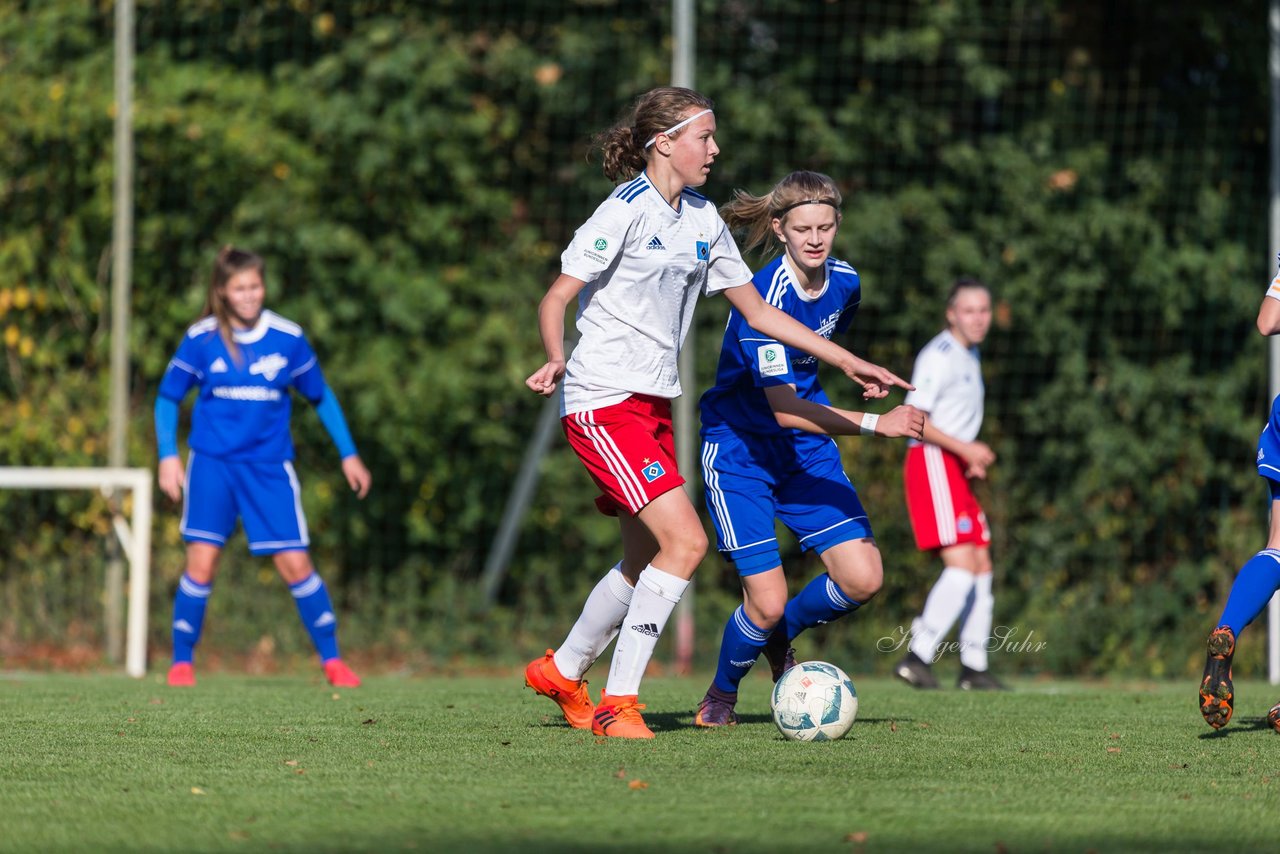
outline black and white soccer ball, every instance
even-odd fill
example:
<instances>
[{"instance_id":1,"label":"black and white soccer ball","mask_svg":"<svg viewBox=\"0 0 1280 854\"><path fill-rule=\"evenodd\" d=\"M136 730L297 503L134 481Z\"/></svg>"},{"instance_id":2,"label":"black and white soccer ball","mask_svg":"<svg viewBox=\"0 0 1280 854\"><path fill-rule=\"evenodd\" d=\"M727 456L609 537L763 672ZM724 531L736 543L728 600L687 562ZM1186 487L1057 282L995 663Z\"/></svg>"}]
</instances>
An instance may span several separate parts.
<instances>
[{"instance_id":1,"label":"black and white soccer ball","mask_svg":"<svg viewBox=\"0 0 1280 854\"><path fill-rule=\"evenodd\" d=\"M836 665L820 661L806 661L798 664L787 671L774 686L771 703L774 722L785 739L800 741L825 741L839 739L848 732L855 720L858 706L858 699L854 685L848 675Z\"/></svg>"}]
</instances>

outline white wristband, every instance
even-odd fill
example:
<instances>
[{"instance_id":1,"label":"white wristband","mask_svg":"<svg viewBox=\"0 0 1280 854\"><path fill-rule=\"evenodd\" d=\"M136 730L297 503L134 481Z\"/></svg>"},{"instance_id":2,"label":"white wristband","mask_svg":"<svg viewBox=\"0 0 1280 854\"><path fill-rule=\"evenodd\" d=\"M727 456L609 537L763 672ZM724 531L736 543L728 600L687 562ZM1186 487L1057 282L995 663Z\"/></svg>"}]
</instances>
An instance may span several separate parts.
<instances>
[{"instance_id":1,"label":"white wristband","mask_svg":"<svg viewBox=\"0 0 1280 854\"><path fill-rule=\"evenodd\" d=\"M880 415L871 413L864 413L860 423L860 433L863 435L875 435L875 431Z\"/></svg>"}]
</instances>

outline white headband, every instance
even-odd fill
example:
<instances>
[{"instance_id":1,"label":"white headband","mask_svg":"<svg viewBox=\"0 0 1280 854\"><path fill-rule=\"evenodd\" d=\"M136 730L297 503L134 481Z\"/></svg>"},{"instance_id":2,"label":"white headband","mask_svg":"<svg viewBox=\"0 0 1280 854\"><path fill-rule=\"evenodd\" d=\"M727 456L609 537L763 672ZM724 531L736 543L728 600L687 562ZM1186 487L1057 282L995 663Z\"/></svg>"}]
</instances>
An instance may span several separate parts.
<instances>
[{"instance_id":1,"label":"white headband","mask_svg":"<svg viewBox=\"0 0 1280 854\"><path fill-rule=\"evenodd\" d=\"M670 135L691 123L702 116L714 111L711 109L705 109L700 112L688 117L670 128L657 134L645 143L644 148L646 149L655 144L658 135Z\"/></svg>"}]
</instances>

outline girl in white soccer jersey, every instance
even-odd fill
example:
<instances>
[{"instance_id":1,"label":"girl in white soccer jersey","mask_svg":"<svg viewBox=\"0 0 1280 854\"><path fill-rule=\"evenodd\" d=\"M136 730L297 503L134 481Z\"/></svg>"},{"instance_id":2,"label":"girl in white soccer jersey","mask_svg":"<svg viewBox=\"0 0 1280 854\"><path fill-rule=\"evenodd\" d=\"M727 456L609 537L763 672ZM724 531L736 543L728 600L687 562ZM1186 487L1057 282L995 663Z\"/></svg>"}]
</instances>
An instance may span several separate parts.
<instances>
[{"instance_id":1,"label":"girl in white soccer jersey","mask_svg":"<svg viewBox=\"0 0 1280 854\"><path fill-rule=\"evenodd\" d=\"M182 533L187 544L187 563L174 600L173 662L167 681L174 686L195 685L193 658L221 551L240 518L253 555L270 555L293 596L300 616L318 652L328 682L339 687L357 687L361 681L340 658L336 637L336 620L327 589L308 558L308 531L300 501L300 487L291 462L294 451L289 429L292 387L315 406L342 457L342 470L351 488L363 499L371 486L371 476L357 453L338 401L325 381L314 352L298 325L263 308L265 264L258 255L226 246L217 254L203 318L190 327L164 374L155 406L160 489L173 500L183 499ZM176 447L179 405L193 386L198 389L185 469Z\"/></svg>"},{"instance_id":2,"label":"girl in white soccer jersey","mask_svg":"<svg viewBox=\"0 0 1280 854\"><path fill-rule=\"evenodd\" d=\"M626 117L599 137L606 175L615 181L627 178L578 230L562 257L562 270L539 305L539 327L548 361L525 381L531 390L550 396L564 377L562 421L568 440L603 493L596 501L601 512L619 518L624 556L596 585L563 645L527 665L526 684L556 702L571 726L591 729L600 736L653 738L640 713L639 684L658 637L706 550L706 537L696 511L682 489L674 454L670 401L681 393L676 361L699 294L724 292L734 307L762 331L831 363L862 385L867 396L882 396L902 379L856 357L766 304L750 282L751 275L713 204L689 188L703 185L720 150L715 141L716 121L710 100L688 88L660 87L639 97ZM589 698L582 676L615 635L618 639L608 678L598 707ZM577 297L579 342L566 364L563 340L565 309Z\"/></svg>"},{"instance_id":3,"label":"girl in white soccer jersey","mask_svg":"<svg viewBox=\"0 0 1280 854\"><path fill-rule=\"evenodd\" d=\"M1259 436L1255 461L1257 472L1267 483L1270 502L1269 532L1266 546L1243 565L1233 583L1228 599L1217 626L1208 636L1206 663L1197 698L1204 720L1215 729L1224 727L1231 719L1235 705L1232 675L1232 662L1238 635L1259 616L1280 586L1280 396L1272 402L1269 418ZM1265 336L1280 335L1280 270L1272 280L1262 300L1256 320L1258 331ZM1280 701L1268 711L1266 720L1271 727L1280 732Z\"/></svg>"},{"instance_id":4,"label":"girl in white soccer jersey","mask_svg":"<svg viewBox=\"0 0 1280 854\"><path fill-rule=\"evenodd\" d=\"M917 410L904 404L881 416L833 407L818 380L817 359L759 331L735 308L725 330L715 385L701 397L702 466L706 500L722 555L733 562L741 578L744 600L725 625L715 678L696 711L695 724L707 727L734 724L739 684L764 649L776 681L792 663L790 641L806 629L844 617L876 595L882 584L882 562L866 513L842 465L839 449L831 435L858 434L920 437L925 417ZM765 246L783 249L783 255L756 273L752 285L763 299L826 339L846 331L862 298L859 276L849 264L829 256L841 221L841 194L829 176L801 170L790 174L761 198L740 191L720 212L730 228L747 230L749 249ZM775 518L785 523L806 550L818 552L826 569L790 601L775 532Z\"/></svg>"},{"instance_id":5,"label":"girl in white soccer jersey","mask_svg":"<svg viewBox=\"0 0 1280 854\"><path fill-rule=\"evenodd\" d=\"M969 484L969 479L983 479L996 457L989 446L977 439L984 413L984 388L977 346L985 340L991 324L991 296L984 283L968 278L953 283L947 302L947 328L934 337L918 354L913 370L914 389L905 399L928 414L922 442L911 442L904 465L905 496L918 549L938 552L945 568L929 594L921 615L913 621L908 652L895 668L896 675L917 688L938 688L932 666L940 641L965 612L959 635L961 670L956 686L966 690L998 690L1004 687L988 670L988 652L994 605L987 519Z\"/></svg>"}]
</instances>

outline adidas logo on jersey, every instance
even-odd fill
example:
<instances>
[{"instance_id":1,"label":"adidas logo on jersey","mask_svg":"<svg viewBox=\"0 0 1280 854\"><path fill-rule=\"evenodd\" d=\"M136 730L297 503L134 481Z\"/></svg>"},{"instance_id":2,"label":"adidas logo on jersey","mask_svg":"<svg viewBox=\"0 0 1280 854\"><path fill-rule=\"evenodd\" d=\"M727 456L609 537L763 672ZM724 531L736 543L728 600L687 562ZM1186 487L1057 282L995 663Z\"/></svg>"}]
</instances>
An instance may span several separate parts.
<instances>
[{"instance_id":1,"label":"adidas logo on jersey","mask_svg":"<svg viewBox=\"0 0 1280 854\"><path fill-rule=\"evenodd\" d=\"M639 625L630 626L631 630L657 639L659 635L656 624L650 623Z\"/></svg>"},{"instance_id":2,"label":"adidas logo on jersey","mask_svg":"<svg viewBox=\"0 0 1280 854\"><path fill-rule=\"evenodd\" d=\"M646 247L647 250L657 250L666 251L666 248L657 235L654 235L648 243Z\"/></svg>"},{"instance_id":3,"label":"adidas logo on jersey","mask_svg":"<svg viewBox=\"0 0 1280 854\"><path fill-rule=\"evenodd\" d=\"M224 373L228 371L228 367L225 361L220 356L210 365L210 373Z\"/></svg>"}]
</instances>

